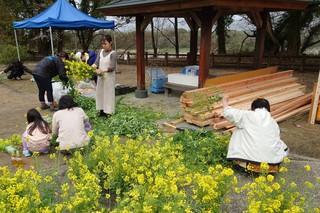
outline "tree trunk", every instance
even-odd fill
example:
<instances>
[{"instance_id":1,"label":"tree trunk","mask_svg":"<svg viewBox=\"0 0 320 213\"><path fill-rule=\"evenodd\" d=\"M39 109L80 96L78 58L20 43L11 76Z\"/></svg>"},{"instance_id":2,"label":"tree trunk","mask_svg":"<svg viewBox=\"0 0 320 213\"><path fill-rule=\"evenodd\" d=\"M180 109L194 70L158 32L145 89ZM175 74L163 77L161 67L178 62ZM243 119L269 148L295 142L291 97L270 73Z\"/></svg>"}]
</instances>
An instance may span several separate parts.
<instances>
[{"instance_id":1,"label":"tree trunk","mask_svg":"<svg viewBox=\"0 0 320 213\"><path fill-rule=\"evenodd\" d=\"M85 30L77 30L77 36L79 40L80 46L81 44L82 49L84 52L88 52L89 46L92 41L94 32L94 29L87 29Z\"/></svg>"},{"instance_id":2,"label":"tree trunk","mask_svg":"<svg viewBox=\"0 0 320 213\"><path fill-rule=\"evenodd\" d=\"M154 23L152 18L151 23L151 33L152 43L153 53L153 57L155 57L156 59L157 55L157 48L155 40L154 31Z\"/></svg>"},{"instance_id":3,"label":"tree trunk","mask_svg":"<svg viewBox=\"0 0 320 213\"><path fill-rule=\"evenodd\" d=\"M57 49L58 53L62 51L63 49L63 30L58 30L57 33Z\"/></svg>"},{"instance_id":4,"label":"tree trunk","mask_svg":"<svg viewBox=\"0 0 320 213\"><path fill-rule=\"evenodd\" d=\"M176 57L179 58L179 44L178 29L178 20L176 16L174 20L174 24L175 40L175 49Z\"/></svg>"},{"instance_id":5,"label":"tree trunk","mask_svg":"<svg viewBox=\"0 0 320 213\"><path fill-rule=\"evenodd\" d=\"M301 41L300 37L301 21L300 22L301 16L302 11L292 11L288 12L289 16L290 16L288 20L289 20L287 34L288 42L287 51L287 55L294 56L298 55Z\"/></svg>"},{"instance_id":6,"label":"tree trunk","mask_svg":"<svg viewBox=\"0 0 320 213\"><path fill-rule=\"evenodd\" d=\"M216 31L218 47L218 53L221 54L225 54L226 52L226 40L225 23L225 17L219 17L217 21L217 26Z\"/></svg>"}]
</instances>

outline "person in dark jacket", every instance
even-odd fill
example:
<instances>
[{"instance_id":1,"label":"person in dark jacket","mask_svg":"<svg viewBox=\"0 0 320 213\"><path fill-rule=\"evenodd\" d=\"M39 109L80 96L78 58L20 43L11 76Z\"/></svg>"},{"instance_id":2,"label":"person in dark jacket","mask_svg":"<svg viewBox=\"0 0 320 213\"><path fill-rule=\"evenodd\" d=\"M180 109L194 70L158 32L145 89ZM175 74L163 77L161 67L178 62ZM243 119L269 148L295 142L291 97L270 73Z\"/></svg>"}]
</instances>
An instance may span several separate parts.
<instances>
[{"instance_id":1,"label":"person in dark jacket","mask_svg":"<svg viewBox=\"0 0 320 213\"><path fill-rule=\"evenodd\" d=\"M51 111L55 111L57 110L54 105L53 94L52 82L52 78L58 75L60 79L66 83L68 82L68 77L67 79L65 65L63 61L68 59L68 55L66 52L62 52L55 56L48 56L42 59L36 66L32 74L37 84L38 88L38 95L41 106L40 105L41 109L49 109L49 107ZM48 106L45 102L45 92L47 92L47 97L49 105Z\"/></svg>"},{"instance_id":2,"label":"person in dark jacket","mask_svg":"<svg viewBox=\"0 0 320 213\"><path fill-rule=\"evenodd\" d=\"M9 79L16 80L20 80L24 74L24 70L25 71L31 74L32 74L32 71L25 66L24 66L22 62L18 60L17 60L8 65L8 67L2 72L6 73L10 71L12 72L6 77Z\"/></svg>"}]
</instances>

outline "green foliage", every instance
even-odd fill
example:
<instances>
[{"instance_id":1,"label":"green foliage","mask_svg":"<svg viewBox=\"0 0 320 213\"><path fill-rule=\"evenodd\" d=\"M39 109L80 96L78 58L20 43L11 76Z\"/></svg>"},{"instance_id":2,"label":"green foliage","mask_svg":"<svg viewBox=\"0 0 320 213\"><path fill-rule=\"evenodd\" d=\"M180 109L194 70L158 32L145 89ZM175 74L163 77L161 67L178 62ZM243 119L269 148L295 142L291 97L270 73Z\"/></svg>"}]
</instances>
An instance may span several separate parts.
<instances>
[{"instance_id":1,"label":"green foliage","mask_svg":"<svg viewBox=\"0 0 320 213\"><path fill-rule=\"evenodd\" d=\"M199 131L185 130L174 135L172 143L175 144L179 144L183 146L182 152L184 156L185 165L187 165L191 169L195 169L195 168L199 171L206 171L210 166L220 164L226 166L231 165L226 159L227 150L229 142L230 136L228 135L221 135L212 131L204 131L206 130Z\"/></svg>"},{"instance_id":2,"label":"green foliage","mask_svg":"<svg viewBox=\"0 0 320 213\"><path fill-rule=\"evenodd\" d=\"M17 147L17 146L22 144L21 135L17 134L13 134L12 136L6 139L4 139L0 138L0 151L4 152L6 147L9 146Z\"/></svg>"},{"instance_id":3,"label":"green foliage","mask_svg":"<svg viewBox=\"0 0 320 213\"><path fill-rule=\"evenodd\" d=\"M159 130L155 122L157 120L164 116L163 114L155 112L149 109L141 109L123 104L121 100L117 101L116 106L116 113L106 120L97 116L97 112L95 108L95 99L81 96L76 96L75 100L79 105L79 106L85 110L89 118L91 123L94 127L96 132L99 134L105 134L110 136L115 135L129 136L133 138L137 138L138 136L142 136L148 134L153 135L157 134Z\"/></svg>"},{"instance_id":4,"label":"green foliage","mask_svg":"<svg viewBox=\"0 0 320 213\"><path fill-rule=\"evenodd\" d=\"M8 45L0 47L1 51L0 52L0 63L3 64L9 64L18 59L17 50L16 46L12 45ZM23 61L29 58L30 56L27 51L27 48L22 46L19 46L19 48L20 60Z\"/></svg>"}]
</instances>

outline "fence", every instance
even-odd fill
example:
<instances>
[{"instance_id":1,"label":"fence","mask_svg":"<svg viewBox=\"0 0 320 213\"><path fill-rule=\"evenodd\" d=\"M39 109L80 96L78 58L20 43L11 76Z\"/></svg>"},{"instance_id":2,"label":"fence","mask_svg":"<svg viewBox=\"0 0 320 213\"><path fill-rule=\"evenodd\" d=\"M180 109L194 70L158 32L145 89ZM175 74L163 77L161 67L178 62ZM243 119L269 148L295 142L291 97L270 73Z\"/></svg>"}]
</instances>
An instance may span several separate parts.
<instances>
[{"instance_id":1,"label":"fence","mask_svg":"<svg viewBox=\"0 0 320 213\"><path fill-rule=\"evenodd\" d=\"M300 56L264 56L262 64L263 67L267 67L271 66L278 65L280 69L291 69L301 71L318 71L320 67L320 56L311 56L304 55ZM210 68L218 67L243 68L253 68L253 55L235 54L228 54L218 55L212 53L210 56ZM180 55L166 53L162 54L157 54L157 58L152 56L154 55L147 52L145 54L145 60L146 66L152 64L156 64L159 66L184 66L188 65L189 54L178 54ZM131 65L136 64L136 53L126 52L122 57L118 59L118 63ZM197 63L198 65L199 54L197 57Z\"/></svg>"}]
</instances>

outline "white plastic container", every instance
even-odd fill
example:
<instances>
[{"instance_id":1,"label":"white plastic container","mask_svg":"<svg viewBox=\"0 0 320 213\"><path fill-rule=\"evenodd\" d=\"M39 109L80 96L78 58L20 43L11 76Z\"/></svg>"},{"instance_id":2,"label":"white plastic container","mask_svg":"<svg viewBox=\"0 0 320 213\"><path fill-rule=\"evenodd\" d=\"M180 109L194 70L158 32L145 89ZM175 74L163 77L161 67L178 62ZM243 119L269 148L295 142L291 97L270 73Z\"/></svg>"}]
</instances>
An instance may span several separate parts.
<instances>
[{"instance_id":1,"label":"white plastic container","mask_svg":"<svg viewBox=\"0 0 320 213\"><path fill-rule=\"evenodd\" d=\"M193 86L198 87L198 76L191 75L187 75L179 73L175 73L171 74L168 74L168 82L178 84Z\"/></svg>"}]
</instances>

